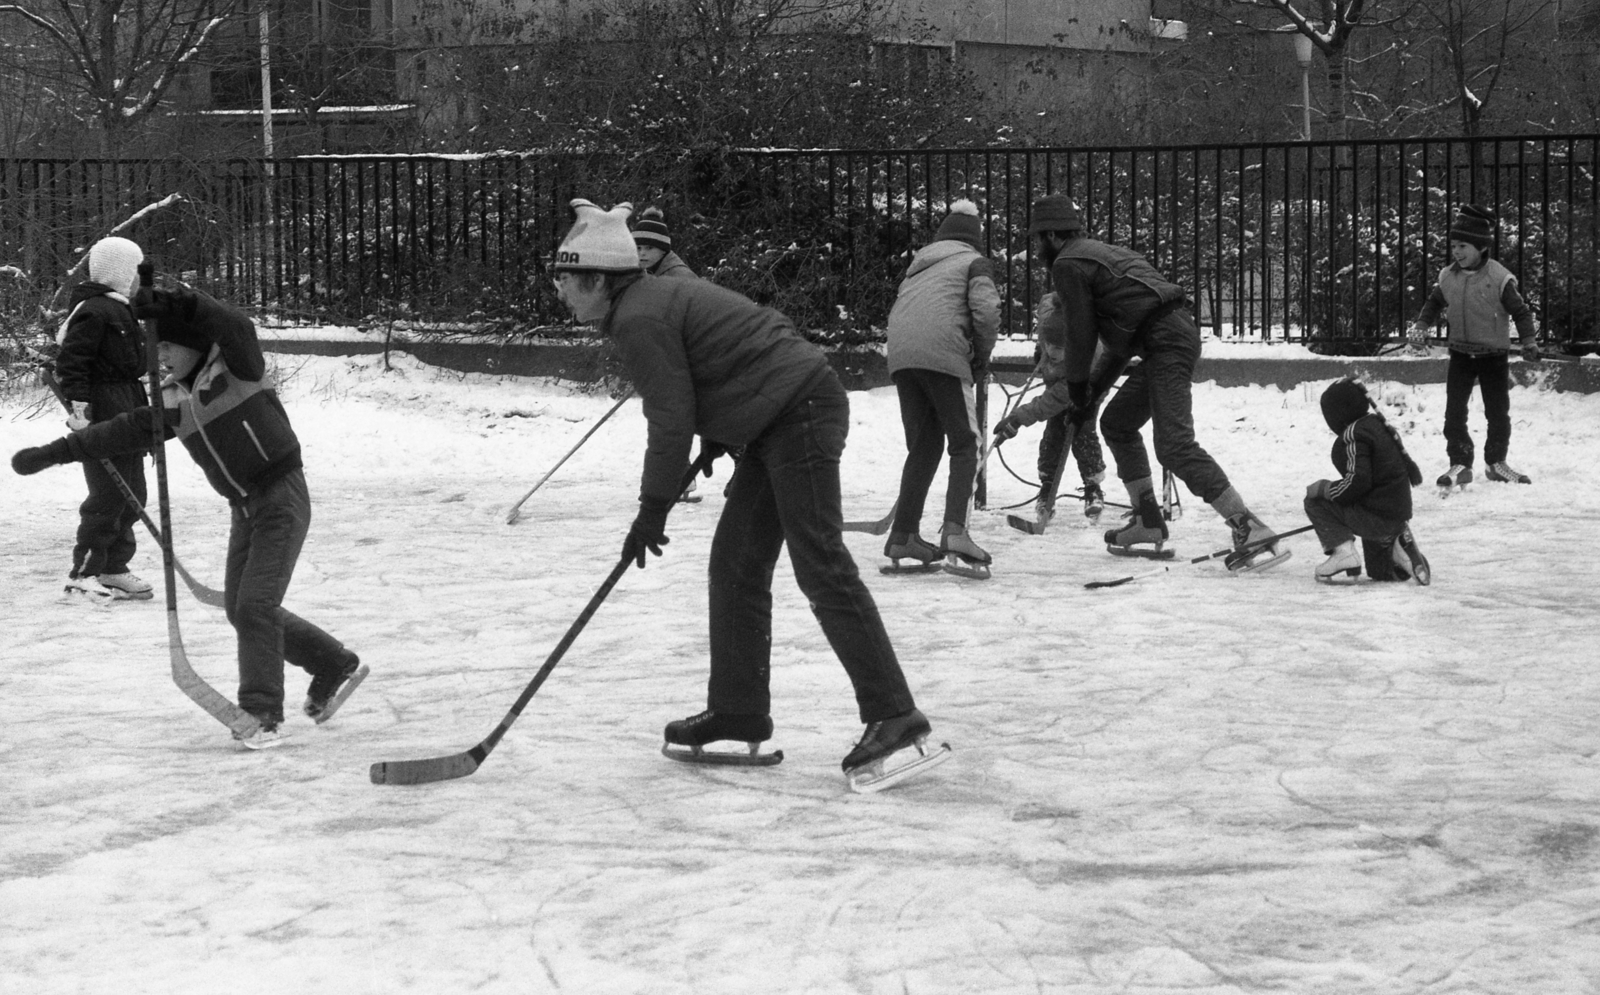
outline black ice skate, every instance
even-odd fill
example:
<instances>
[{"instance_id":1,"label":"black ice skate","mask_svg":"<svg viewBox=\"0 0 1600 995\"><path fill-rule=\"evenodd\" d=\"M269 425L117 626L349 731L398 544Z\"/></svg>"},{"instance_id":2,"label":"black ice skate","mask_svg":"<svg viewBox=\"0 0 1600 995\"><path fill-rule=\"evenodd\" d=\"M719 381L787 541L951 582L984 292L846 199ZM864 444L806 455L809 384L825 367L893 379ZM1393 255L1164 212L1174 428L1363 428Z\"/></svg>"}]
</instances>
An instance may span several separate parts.
<instances>
[{"instance_id":1,"label":"black ice skate","mask_svg":"<svg viewBox=\"0 0 1600 995\"><path fill-rule=\"evenodd\" d=\"M371 668L361 664L358 656L352 652L346 651L344 660L336 671L314 676L309 686L303 708L305 714L319 725L329 720L369 674Z\"/></svg>"},{"instance_id":2,"label":"black ice skate","mask_svg":"<svg viewBox=\"0 0 1600 995\"><path fill-rule=\"evenodd\" d=\"M952 752L947 742L930 752L926 744L931 731L930 723L916 708L892 718L869 723L861 739L840 764L852 791L859 793L872 793L909 779L947 760Z\"/></svg>"},{"instance_id":3,"label":"black ice skate","mask_svg":"<svg viewBox=\"0 0 1600 995\"><path fill-rule=\"evenodd\" d=\"M942 526L940 551L944 554L943 571L954 575L982 580L989 579L992 557L972 540L963 525L947 522Z\"/></svg>"},{"instance_id":4,"label":"black ice skate","mask_svg":"<svg viewBox=\"0 0 1600 995\"><path fill-rule=\"evenodd\" d=\"M1135 508L1129 511L1123 526L1108 530L1105 534L1106 552L1119 556L1132 556L1156 559L1173 559L1176 551L1165 547L1169 532L1161 508L1156 502L1153 492L1145 491L1140 495Z\"/></svg>"},{"instance_id":5,"label":"black ice skate","mask_svg":"<svg viewBox=\"0 0 1600 995\"><path fill-rule=\"evenodd\" d=\"M1516 470L1503 460L1488 464L1485 475L1488 480L1499 482L1527 484L1531 484L1531 478L1527 475ZM101 577L108 585L112 584L108 578Z\"/></svg>"},{"instance_id":6,"label":"black ice skate","mask_svg":"<svg viewBox=\"0 0 1600 995\"><path fill-rule=\"evenodd\" d=\"M940 550L914 533L892 532L886 543L884 555L891 559L891 564L880 567L880 572L887 574L911 574L936 572L940 570Z\"/></svg>"},{"instance_id":7,"label":"black ice skate","mask_svg":"<svg viewBox=\"0 0 1600 995\"><path fill-rule=\"evenodd\" d=\"M664 732L663 755L678 762L717 765L752 766L770 766L781 762L784 756L781 750L765 754L759 752L759 745L772 737L773 724L769 716L719 713L709 709L694 716L668 723ZM702 748L707 744L722 741L740 741L747 744L747 752L707 751Z\"/></svg>"},{"instance_id":8,"label":"black ice skate","mask_svg":"<svg viewBox=\"0 0 1600 995\"><path fill-rule=\"evenodd\" d=\"M1394 563L1393 572L1400 579L1412 579L1420 586L1427 586L1431 584L1431 568L1415 539L1410 527L1406 524L1393 542L1392 553Z\"/></svg>"}]
</instances>

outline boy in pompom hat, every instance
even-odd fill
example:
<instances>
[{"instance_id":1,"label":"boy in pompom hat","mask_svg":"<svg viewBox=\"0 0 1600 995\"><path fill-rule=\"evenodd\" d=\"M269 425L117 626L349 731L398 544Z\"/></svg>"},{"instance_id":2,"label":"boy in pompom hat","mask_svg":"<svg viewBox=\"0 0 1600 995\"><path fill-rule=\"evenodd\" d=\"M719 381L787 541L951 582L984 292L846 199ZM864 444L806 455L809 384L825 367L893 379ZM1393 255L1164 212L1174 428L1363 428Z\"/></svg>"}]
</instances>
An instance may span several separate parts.
<instances>
[{"instance_id":1,"label":"boy in pompom hat","mask_svg":"<svg viewBox=\"0 0 1600 995\"><path fill-rule=\"evenodd\" d=\"M697 274L673 251L671 234L660 208L650 207L642 211L632 231L642 268L650 275L667 278L697 278Z\"/></svg>"},{"instance_id":2,"label":"boy in pompom hat","mask_svg":"<svg viewBox=\"0 0 1600 995\"><path fill-rule=\"evenodd\" d=\"M969 506L978 472L979 432L976 413L976 387L997 339L1001 309L991 261L983 253L983 230L976 204L963 198L953 204L931 242L915 253L902 280L887 321L887 367L897 391L907 450L892 527L883 553L893 561L887 572L901 572L900 560L914 561L914 569L926 569L942 558L947 572L984 579L989 576L990 555L975 543L968 532ZM920 537L920 524L928 491L946 447L951 457L938 547Z\"/></svg>"},{"instance_id":3,"label":"boy in pompom hat","mask_svg":"<svg viewBox=\"0 0 1600 995\"><path fill-rule=\"evenodd\" d=\"M1101 434L1112 453L1132 506L1127 523L1104 534L1108 553L1171 559L1165 517L1155 497L1153 476L1140 430L1152 420L1156 459L1218 513L1229 526L1236 551L1225 560L1230 571L1266 569L1290 555L1278 551L1273 531L1251 511L1218 463L1195 440L1191 388L1201 342L1183 289L1159 274L1141 254L1085 236L1082 213L1070 196L1052 193L1033 202L1029 228L1049 269L1052 288L1059 297L1066 330L1065 376L1045 394L1001 419L994 432L998 442L1013 437L1020 427L1065 411L1075 425L1091 418L1116 378L1135 356L1140 358L1100 418Z\"/></svg>"},{"instance_id":4,"label":"boy in pompom hat","mask_svg":"<svg viewBox=\"0 0 1600 995\"><path fill-rule=\"evenodd\" d=\"M55 377L72 410L73 424L101 423L148 403L144 382L147 355L144 336L130 306L144 253L136 243L123 237L107 237L96 242L87 253L87 280L73 288L69 300L72 309L58 334L59 351L54 362ZM105 600L152 599L152 585L130 572L129 563L136 550L134 527L139 515L99 461L88 461L82 466L89 493L82 506L66 591ZM141 447L112 459L111 464L142 504L147 496Z\"/></svg>"},{"instance_id":5,"label":"boy in pompom hat","mask_svg":"<svg viewBox=\"0 0 1600 995\"><path fill-rule=\"evenodd\" d=\"M1409 528L1413 507L1410 489L1422 482L1422 474L1405 449L1400 436L1377 409L1361 382L1349 378L1336 381L1323 392L1320 404L1327 425L1336 434L1330 457L1341 478L1317 480L1307 487L1303 506L1329 558L1314 569L1314 578L1321 583L1359 576L1364 561L1373 580L1415 580L1424 586L1431 582L1431 571ZM1363 554L1356 551L1354 539L1362 538Z\"/></svg>"},{"instance_id":6,"label":"boy in pompom hat","mask_svg":"<svg viewBox=\"0 0 1600 995\"><path fill-rule=\"evenodd\" d=\"M1491 210L1470 204L1459 211L1448 234L1452 263L1443 269L1408 334L1413 347L1425 348L1429 330L1443 311L1447 316L1449 357L1444 432L1449 467L1435 482L1443 492L1466 485L1473 479L1474 444L1467 425L1468 405L1475 383L1481 394L1488 427L1484 450L1486 475L1491 481L1531 483L1531 478L1506 463L1511 432L1509 382L1510 326L1515 323L1524 361L1538 362L1537 331L1531 307L1521 297L1515 276L1492 256L1496 219Z\"/></svg>"},{"instance_id":7,"label":"boy in pompom hat","mask_svg":"<svg viewBox=\"0 0 1600 995\"><path fill-rule=\"evenodd\" d=\"M913 699L878 611L843 540L839 466L849 427L849 398L821 350L804 339L784 315L706 280L662 280L644 276L626 224L628 204L605 211L586 200L573 200L576 221L557 251L554 265L560 294L580 321L597 324L615 344L649 421L638 512L623 544L622 556L642 566L666 544L665 523L681 486L696 433L702 437L702 457L743 446L712 544L709 563L710 673L706 711L666 725L667 756L686 761L772 763L777 755L752 752L772 736L770 685L772 582L775 563L786 545L798 583L851 681L865 734L841 765L852 782L889 756L914 745L920 750L931 729ZM703 745L727 741L744 742L752 753L705 754ZM943 757L934 753L904 766L925 765Z\"/></svg>"},{"instance_id":8,"label":"boy in pompom hat","mask_svg":"<svg viewBox=\"0 0 1600 995\"><path fill-rule=\"evenodd\" d=\"M233 507L225 571L224 606L237 635L240 707L257 718L259 729L241 742L252 750L278 745L283 717L285 659L309 672L312 678L303 708L317 723L327 720L368 672L356 656L331 635L283 608L282 602L310 525L311 507L297 437L271 383L253 322L243 313L200 292L183 288L140 292L137 308L140 317L154 319L165 376L161 388L166 438L178 437L213 486ZM99 459L147 450L158 413L143 405L81 429L46 446L21 450L11 459L14 471L27 475L61 463L80 461L92 467Z\"/></svg>"}]
</instances>

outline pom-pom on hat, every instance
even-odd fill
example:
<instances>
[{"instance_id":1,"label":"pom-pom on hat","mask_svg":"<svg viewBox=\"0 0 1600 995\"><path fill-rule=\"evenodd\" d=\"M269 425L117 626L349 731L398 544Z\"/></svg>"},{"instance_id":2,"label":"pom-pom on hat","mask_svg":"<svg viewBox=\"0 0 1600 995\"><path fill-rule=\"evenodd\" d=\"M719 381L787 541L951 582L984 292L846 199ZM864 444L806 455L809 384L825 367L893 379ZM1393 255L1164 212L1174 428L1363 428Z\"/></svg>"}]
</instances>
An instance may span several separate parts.
<instances>
[{"instance_id":1,"label":"pom-pom on hat","mask_svg":"<svg viewBox=\"0 0 1600 995\"><path fill-rule=\"evenodd\" d=\"M88 279L103 285L120 294L131 296L136 288L138 279L138 267L145 257L137 244L126 238L111 236L99 240L90 248L88 256Z\"/></svg>"},{"instance_id":2,"label":"pom-pom on hat","mask_svg":"<svg viewBox=\"0 0 1600 995\"><path fill-rule=\"evenodd\" d=\"M1051 194L1036 199L1031 206L1028 234L1033 235L1042 232L1067 231L1081 231L1084 227L1081 211L1076 203L1070 196L1063 194Z\"/></svg>"},{"instance_id":3,"label":"pom-pom on hat","mask_svg":"<svg viewBox=\"0 0 1600 995\"><path fill-rule=\"evenodd\" d=\"M642 211L633 231L633 238L637 245L655 247L669 252L672 247L671 235L663 214L658 208L652 206Z\"/></svg>"},{"instance_id":4,"label":"pom-pom on hat","mask_svg":"<svg viewBox=\"0 0 1600 995\"><path fill-rule=\"evenodd\" d=\"M1467 205L1460 210L1452 224L1448 235L1449 239L1468 243L1481 250L1487 249L1494 243L1494 233L1497 219L1492 211L1476 205Z\"/></svg>"},{"instance_id":5,"label":"pom-pom on hat","mask_svg":"<svg viewBox=\"0 0 1600 995\"><path fill-rule=\"evenodd\" d=\"M949 213L937 230L936 240L955 240L963 242L982 252L983 231L977 206L971 200L962 198L956 201L951 205Z\"/></svg>"},{"instance_id":6,"label":"pom-pom on hat","mask_svg":"<svg viewBox=\"0 0 1600 995\"><path fill-rule=\"evenodd\" d=\"M580 198L569 202L577 217L557 249L554 264L555 271L637 272L641 269L636 245L626 224L633 208L629 202L619 203L609 210L603 210L588 200Z\"/></svg>"}]
</instances>

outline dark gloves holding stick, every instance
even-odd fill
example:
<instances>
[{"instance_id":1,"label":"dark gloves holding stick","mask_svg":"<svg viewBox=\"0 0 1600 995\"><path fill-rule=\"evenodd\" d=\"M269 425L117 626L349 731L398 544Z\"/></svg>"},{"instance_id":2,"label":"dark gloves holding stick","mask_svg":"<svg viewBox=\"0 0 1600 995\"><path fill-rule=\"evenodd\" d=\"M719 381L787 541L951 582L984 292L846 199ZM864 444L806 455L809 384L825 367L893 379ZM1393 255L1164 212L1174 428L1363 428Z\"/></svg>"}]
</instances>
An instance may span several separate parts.
<instances>
[{"instance_id":1,"label":"dark gloves holding stick","mask_svg":"<svg viewBox=\"0 0 1600 995\"><path fill-rule=\"evenodd\" d=\"M44 446L21 449L13 455L11 462L13 470L20 475L32 475L52 466L75 461L67 438L59 438Z\"/></svg>"},{"instance_id":2,"label":"dark gloves holding stick","mask_svg":"<svg viewBox=\"0 0 1600 995\"><path fill-rule=\"evenodd\" d=\"M673 501L643 496L640 500L640 509L626 537L622 551L622 559L633 559L636 566L642 569L646 566L647 552L659 556L663 553L661 548L670 541L664 534L665 523Z\"/></svg>"},{"instance_id":3,"label":"dark gloves holding stick","mask_svg":"<svg viewBox=\"0 0 1600 995\"><path fill-rule=\"evenodd\" d=\"M1018 432L1026 423L1020 419L1015 411L1003 417L996 425L993 431L994 445L998 446L1016 436Z\"/></svg>"}]
</instances>

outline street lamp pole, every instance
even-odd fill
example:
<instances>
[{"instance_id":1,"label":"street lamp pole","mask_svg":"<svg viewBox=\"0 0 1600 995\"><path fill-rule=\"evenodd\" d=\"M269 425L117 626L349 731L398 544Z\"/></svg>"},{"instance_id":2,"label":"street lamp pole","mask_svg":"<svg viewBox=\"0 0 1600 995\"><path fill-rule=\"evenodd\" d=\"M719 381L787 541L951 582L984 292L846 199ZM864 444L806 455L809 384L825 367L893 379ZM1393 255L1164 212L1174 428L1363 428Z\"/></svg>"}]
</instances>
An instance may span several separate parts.
<instances>
[{"instance_id":1,"label":"street lamp pole","mask_svg":"<svg viewBox=\"0 0 1600 995\"><path fill-rule=\"evenodd\" d=\"M1297 32L1293 39L1297 58L1302 70L1302 123L1303 140L1309 142L1312 137L1310 86L1309 81L1310 68L1314 54L1314 44L1312 39L1303 32Z\"/></svg>"}]
</instances>

